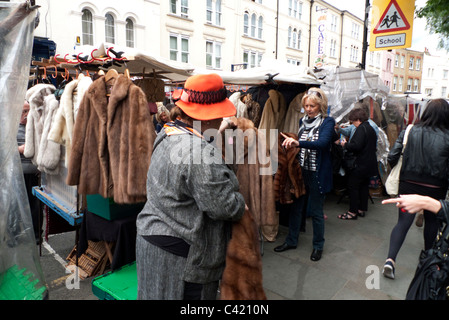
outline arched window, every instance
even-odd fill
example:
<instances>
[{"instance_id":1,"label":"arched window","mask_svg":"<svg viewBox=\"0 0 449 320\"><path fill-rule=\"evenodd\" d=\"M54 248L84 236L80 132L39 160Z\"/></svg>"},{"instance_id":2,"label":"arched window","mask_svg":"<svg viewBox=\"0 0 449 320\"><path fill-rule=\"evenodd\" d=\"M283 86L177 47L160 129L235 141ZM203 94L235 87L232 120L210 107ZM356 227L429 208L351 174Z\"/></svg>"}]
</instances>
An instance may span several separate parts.
<instances>
[{"instance_id":1,"label":"arched window","mask_svg":"<svg viewBox=\"0 0 449 320\"><path fill-rule=\"evenodd\" d=\"M251 17L251 37L255 37L256 35L256 14L253 13Z\"/></svg>"},{"instance_id":2,"label":"arched window","mask_svg":"<svg viewBox=\"0 0 449 320\"><path fill-rule=\"evenodd\" d=\"M105 26L105 40L106 42L115 43L115 27L114 20L113 16L109 13L107 13L105 17L106 17Z\"/></svg>"},{"instance_id":3,"label":"arched window","mask_svg":"<svg viewBox=\"0 0 449 320\"><path fill-rule=\"evenodd\" d=\"M244 32L243 30L244 35L249 35L249 16L247 12L245 12L244 17Z\"/></svg>"},{"instance_id":4,"label":"arched window","mask_svg":"<svg viewBox=\"0 0 449 320\"><path fill-rule=\"evenodd\" d=\"M83 9L82 12L82 41L83 45L93 45L93 22L92 15L91 11L87 9Z\"/></svg>"},{"instance_id":5,"label":"arched window","mask_svg":"<svg viewBox=\"0 0 449 320\"><path fill-rule=\"evenodd\" d=\"M134 25L133 21L129 18L127 18L126 21L126 46L129 47L134 47Z\"/></svg>"},{"instance_id":6,"label":"arched window","mask_svg":"<svg viewBox=\"0 0 449 320\"><path fill-rule=\"evenodd\" d=\"M292 41L292 27L289 27L288 30L288 47L291 47Z\"/></svg>"},{"instance_id":7,"label":"arched window","mask_svg":"<svg viewBox=\"0 0 449 320\"><path fill-rule=\"evenodd\" d=\"M263 18L261 15L258 20L258 38L261 39L262 39L263 33Z\"/></svg>"}]
</instances>

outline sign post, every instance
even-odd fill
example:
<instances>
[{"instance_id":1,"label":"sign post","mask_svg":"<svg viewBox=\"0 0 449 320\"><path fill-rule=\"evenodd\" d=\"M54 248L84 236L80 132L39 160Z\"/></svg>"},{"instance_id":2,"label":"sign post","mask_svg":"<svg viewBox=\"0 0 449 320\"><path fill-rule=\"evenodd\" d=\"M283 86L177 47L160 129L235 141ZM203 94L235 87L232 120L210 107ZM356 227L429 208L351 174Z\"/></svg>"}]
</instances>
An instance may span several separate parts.
<instances>
[{"instance_id":1,"label":"sign post","mask_svg":"<svg viewBox=\"0 0 449 320\"><path fill-rule=\"evenodd\" d=\"M415 0L374 0L372 10L372 17L370 43L370 51L382 50L386 50L411 47L415 4Z\"/></svg>"}]
</instances>

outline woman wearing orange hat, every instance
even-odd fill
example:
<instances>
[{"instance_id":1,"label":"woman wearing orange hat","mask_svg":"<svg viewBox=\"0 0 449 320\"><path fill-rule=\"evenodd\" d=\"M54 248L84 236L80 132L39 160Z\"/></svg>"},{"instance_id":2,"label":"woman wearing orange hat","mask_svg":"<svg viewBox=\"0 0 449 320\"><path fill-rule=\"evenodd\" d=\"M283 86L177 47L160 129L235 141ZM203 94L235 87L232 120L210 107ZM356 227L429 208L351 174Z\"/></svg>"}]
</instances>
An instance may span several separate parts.
<instances>
[{"instance_id":1,"label":"woman wearing orange hat","mask_svg":"<svg viewBox=\"0 0 449 320\"><path fill-rule=\"evenodd\" d=\"M218 284L224 268L227 242L230 236L231 222L241 218L245 208L243 196L239 192L239 183L233 171L226 166L219 150L210 143L203 133L213 131L217 133L224 117L234 116L237 110L229 99L221 77L215 74L191 76L186 82L180 98L175 104L182 110L177 120L167 123L156 138L150 165L147 176L147 202L137 219L137 234L136 253L138 284L138 299L167 299L171 300L194 299L216 299Z\"/></svg>"}]
</instances>

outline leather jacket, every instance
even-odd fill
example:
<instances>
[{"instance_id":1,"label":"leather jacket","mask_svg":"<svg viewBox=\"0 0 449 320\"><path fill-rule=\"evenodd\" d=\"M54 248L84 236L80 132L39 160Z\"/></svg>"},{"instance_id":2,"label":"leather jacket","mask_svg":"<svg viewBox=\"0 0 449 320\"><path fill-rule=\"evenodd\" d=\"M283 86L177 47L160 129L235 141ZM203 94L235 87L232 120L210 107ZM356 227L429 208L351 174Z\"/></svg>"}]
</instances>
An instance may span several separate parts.
<instances>
[{"instance_id":1,"label":"leather jacket","mask_svg":"<svg viewBox=\"0 0 449 320\"><path fill-rule=\"evenodd\" d=\"M400 181L413 181L437 186L447 188L449 176L449 131L414 125L409 134L408 139L403 155L402 166L400 174ZM403 140L405 133L405 129L399 134L398 138L388 154L387 160L391 167L396 165L402 152Z\"/></svg>"}]
</instances>

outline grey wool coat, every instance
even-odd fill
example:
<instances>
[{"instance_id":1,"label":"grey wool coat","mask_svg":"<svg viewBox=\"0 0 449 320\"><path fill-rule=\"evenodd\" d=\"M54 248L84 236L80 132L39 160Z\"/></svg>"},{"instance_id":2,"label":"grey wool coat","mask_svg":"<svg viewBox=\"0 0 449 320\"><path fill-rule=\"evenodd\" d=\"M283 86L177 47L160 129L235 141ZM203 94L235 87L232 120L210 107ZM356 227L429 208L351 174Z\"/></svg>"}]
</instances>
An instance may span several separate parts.
<instances>
[{"instance_id":1,"label":"grey wool coat","mask_svg":"<svg viewBox=\"0 0 449 320\"><path fill-rule=\"evenodd\" d=\"M163 129L156 138L151 162L147 177L147 201L143 209L137 218L137 233L142 236L157 235L165 235L181 238L191 245L182 277L184 281L204 284L219 280L224 269L227 244L230 236L231 222L240 219L244 213L245 205L244 198L239 192L239 183L233 171L225 164L220 151L196 135L182 134L167 136ZM167 268L165 273L170 274L170 266L160 266Z\"/></svg>"}]
</instances>

